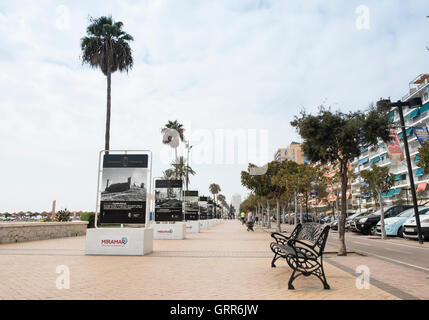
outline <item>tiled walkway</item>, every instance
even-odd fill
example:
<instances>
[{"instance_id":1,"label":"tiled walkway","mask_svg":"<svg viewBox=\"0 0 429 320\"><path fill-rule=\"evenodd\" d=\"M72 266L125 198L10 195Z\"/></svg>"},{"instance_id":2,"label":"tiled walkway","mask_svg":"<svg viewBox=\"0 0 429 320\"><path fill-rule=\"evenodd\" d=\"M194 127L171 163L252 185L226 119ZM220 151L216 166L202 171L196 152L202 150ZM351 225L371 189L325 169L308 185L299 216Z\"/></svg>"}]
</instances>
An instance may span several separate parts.
<instances>
[{"instance_id":1,"label":"tiled walkway","mask_svg":"<svg viewBox=\"0 0 429 320\"><path fill-rule=\"evenodd\" d=\"M326 264L327 278L332 290L323 290L320 281L316 278L298 278L294 283L296 290L287 290L287 284L291 271L284 261L278 261L276 269L270 268L271 253L269 246L271 239L268 233L258 229L253 233L248 231L237 221L227 221L197 234L187 234L186 240L154 240L154 253L141 257L84 256L85 237L59 239L0 245L0 299L307 299L397 299L397 297L374 286L369 289L357 289L355 277L330 264ZM70 289L56 289L56 268L62 265L67 266L70 271Z\"/></svg>"}]
</instances>

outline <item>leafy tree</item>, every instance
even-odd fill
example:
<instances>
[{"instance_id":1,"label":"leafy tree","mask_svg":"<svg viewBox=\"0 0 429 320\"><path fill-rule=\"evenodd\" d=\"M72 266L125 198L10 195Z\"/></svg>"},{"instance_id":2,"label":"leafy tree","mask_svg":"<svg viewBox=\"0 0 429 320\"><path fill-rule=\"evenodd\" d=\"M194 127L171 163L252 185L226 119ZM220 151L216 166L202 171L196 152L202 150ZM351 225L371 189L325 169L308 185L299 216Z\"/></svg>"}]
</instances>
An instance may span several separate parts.
<instances>
[{"instance_id":1,"label":"leafy tree","mask_svg":"<svg viewBox=\"0 0 429 320\"><path fill-rule=\"evenodd\" d=\"M98 18L90 18L90 23L86 30L87 36L81 38L82 62L86 63L95 68L100 68L103 73L107 78L107 110L106 121L105 144L105 150L110 150L110 129L111 107L111 74L119 70L120 72L124 71L128 72L133 67L133 62L132 51L129 42L134 40L132 36L123 31L123 22L114 22L111 16L103 16Z\"/></svg>"},{"instance_id":2,"label":"leafy tree","mask_svg":"<svg viewBox=\"0 0 429 320\"><path fill-rule=\"evenodd\" d=\"M277 212L277 231L281 233L280 214L280 203L283 197L283 199L291 200L295 191L296 181L295 177L298 171L299 166L296 162L292 161L284 161L280 162L275 161L268 163L268 169L266 173L267 175L271 176L269 191L270 189L270 195L274 198L276 202Z\"/></svg>"},{"instance_id":3,"label":"leafy tree","mask_svg":"<svg viewBox=\"0 0 429 320\"><path fill-rule=\"evenodd\" d=\"M363 192L367 193L370 192L377 196L380 206L381 217L380 221L381 223L382 239L386 239L386 236L384 220L384 212L382 194L388 192L394 184L394 175L389 173L389 167L380 167L374 164L371 165L371 170L367 170L361 171L360 175L366 184L362 188Z\"/></svg>"},{"instance_id":4,"label":"leafy tree","mask_svg":"<svg viewBox=\"0 0 429 320\"><path fill-rule=\"evenodd\" d=\"M258 167L253 164L249 163L247 171L241 171L241 184L245 187L254 192L259 198L261 203L267 203L266 204L268 220L268 228L271 228L270 209L270 202L269 202L271 195L271 177L266 174L258 175L252 174L253 170ZM263 204L262 205L264 210Z\"/></svg>"},{"instance_id":5,"label":"leafy tree","mask_svg":"<svg viewBox=\"0 0 429 320\"><path fill-rule=\"evenodd\" d=\"M341 181L341 213L339 219L339 246L338 255L347 255L345 240L345 220L347 216L346 200L346 196L348 181L348 168L350 160L359 156L361 147L377 146L379 138L386 142L389 140L389 131L392 123L387 116L387 111L383 109L372 107L365 113L360 111L345 113L339 111L333 112L321 107L317 115L312 115L308 114L304 111L290 123L296 128L303 139L303 149L304 153L310 161L315 162L319 161L323 164L330 163L338 167Z\"/></svg>"},{"instance_id":6,"label":"leafy tree","mask_svg":"<svg viewBox=\"0 0 429 320\"><path fill-rule=\"evenodd\" d=\"M165 134L168 130L175 130L178 134L180 141L182 141L183 142L185 138L184 133L185 130L183 124L179 123L177 120L171 121L169 120L165 126L161 129L161 133ZM163 143L168 145L171 141L172 137L168 137L170 138L168 139L163 140ZM177 147L174 148L175 152L175 158L177 161Z\"/></svg>"},{"instance_id":7,"label":"leafy tree","mask_svg":"<svg viewBox=\"0 0 429 320\"><path fill-rule=\"evenodd\" d=\"M422 146L418 149L419 154L418 152L419 159L417 163L418 166L422 168L427 172L429 172L429 142L424 142Z\"/></svg>"}]
</instances>

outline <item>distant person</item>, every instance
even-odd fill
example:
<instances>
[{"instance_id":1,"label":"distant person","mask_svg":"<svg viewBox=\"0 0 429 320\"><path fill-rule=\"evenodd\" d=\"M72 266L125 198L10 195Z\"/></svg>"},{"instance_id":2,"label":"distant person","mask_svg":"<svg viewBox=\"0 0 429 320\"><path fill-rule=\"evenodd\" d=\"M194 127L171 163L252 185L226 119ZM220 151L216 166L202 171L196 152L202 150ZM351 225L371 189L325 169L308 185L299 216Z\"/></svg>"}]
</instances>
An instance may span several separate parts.
<instances>
[{"instance_id":1,"label":"distant person","mask_svg":"<svg viewBox=\"0 0 429 320\"><path fill-rule=\"evenodd\" d=\"M241 219L243 225L245 222L246 214L243 212L241 212Z\"/></svg>"},{"instance_id":2,"label":"distant person","mask_svg":"<svg viewBox=\"0 0 429 320\"><path fill-rule=\"evenodd\" d=\"M253 215L251 211L249 210L248 209L247 217L247 221L253 221Z\"/></svg>"}]
</instances>

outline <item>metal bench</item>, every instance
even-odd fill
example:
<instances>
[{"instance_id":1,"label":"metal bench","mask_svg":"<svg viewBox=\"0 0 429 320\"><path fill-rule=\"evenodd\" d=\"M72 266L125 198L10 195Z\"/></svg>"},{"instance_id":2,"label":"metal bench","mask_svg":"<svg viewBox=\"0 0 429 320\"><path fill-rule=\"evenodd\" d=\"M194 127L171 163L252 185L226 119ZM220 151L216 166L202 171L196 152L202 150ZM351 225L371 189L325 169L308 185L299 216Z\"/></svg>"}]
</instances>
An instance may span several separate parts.
<instances>
[{"instance_id":1,"label":"metal bench","mask_svg":"<svg viewBox=\"0 0 429 320\"><path fill-rule=\"evenodd\" d=\"M330 289L325 276L323 265L323 254L329 232L330 226L321 226L316 223L306 223L302 225L298 224L289 237L273 232L272 237L277 241L270 244L270 248L274 253L274 257L272 261L272 267L275 267L275 262L279 257L284 258L293 271L288 283L288 289L294 289L292 282L301 275L307 277L313 274L320 279L324 285L324 289Z\"/></svg>"}]
</instances>

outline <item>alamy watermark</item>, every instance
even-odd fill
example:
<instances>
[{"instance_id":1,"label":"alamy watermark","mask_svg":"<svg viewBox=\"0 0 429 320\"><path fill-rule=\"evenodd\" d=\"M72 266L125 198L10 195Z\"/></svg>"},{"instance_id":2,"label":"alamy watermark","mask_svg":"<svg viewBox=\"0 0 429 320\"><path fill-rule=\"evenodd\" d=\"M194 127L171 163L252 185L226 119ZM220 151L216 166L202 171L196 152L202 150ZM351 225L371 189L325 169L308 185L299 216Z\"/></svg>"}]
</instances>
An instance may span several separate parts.
<instances>
[{"instance_id":1,"label":"alamy watermark","mask_svg":"<svg viewBox=\"0 0 429 320\"><path fill-rule=\"evenodd\" d=\"M58 290L69 289L70 289L70 270L68 266L64 265L58 265L56 268L56 273L59 274L56 279L56 287Z\"/></svg>"},{"instance_id":2,"label":"alamy watermark","mask_svg":"<svg viewBox=\"0 0 429 320\"><path fill-rule=\"evenodd\" d=\"M370 270L368 266L364 265L360 265L356 267L355 272L360 275L358 275L355 282L356 288L360 290L365 289L367 290L370 289Z\"/></svg>"},{"instance_id":3,"label":"alamy watermark","mask_svg":"<svg viewBox=\"0 0 429 320\"><path fill-rule=\"evenodd\" d=\"M248 129L238 128L236 129L215 129L211 130L207 129L186 129L186 135L191 142L187 143L192 145L192 151L189 155L191 164L226 165L235 165L233 164L246 165L249 163L260 164L264 164L270 161L269 152L269 139L268 130L264 129ZM160 159L165 164L170 164L174 158L175 150L179 148L181 142L179 133L175 129L164 130L162 137L162 141L164 145L160 153ZM266 172L266 167L254 168L254 174L262 174Z\"/></svg>"},{"instance_id":4,"label":"alamy watermark","mask_svg":"<svg viewBox=\"0 0 429 320\"><path fill-rule=\"evenodd\" d=\"M370 10L368 6L364 5L360 5L356 8L355 12L357 16L355 21L355 25L358 31L359 30L369 30L370 28Z\"/></svg>"}]
</instances>

